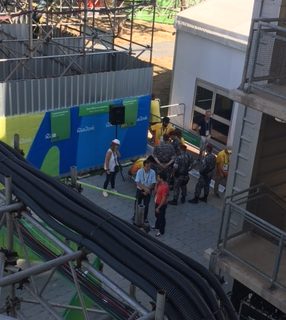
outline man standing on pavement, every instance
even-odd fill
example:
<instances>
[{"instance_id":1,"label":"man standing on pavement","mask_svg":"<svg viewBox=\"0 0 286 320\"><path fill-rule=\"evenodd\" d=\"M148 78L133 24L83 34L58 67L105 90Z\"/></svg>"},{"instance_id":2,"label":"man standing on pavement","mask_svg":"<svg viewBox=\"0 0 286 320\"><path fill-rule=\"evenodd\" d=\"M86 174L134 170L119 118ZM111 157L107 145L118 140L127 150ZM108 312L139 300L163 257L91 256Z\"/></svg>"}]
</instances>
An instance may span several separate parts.
<instances>
[{"instance_id":1,"label":"man standing on pavement","mask_svg":"<svg viewBox=\"0 0 286 320\"><path fill-rule=\"evenodd\" d=\"M153 154L153 155L157 169L158 168L157 172L168 169L171 164L173 164L176 155L175 150L171 143L169 142L169 138L167 134L166 133L163 137L163 141L157 146L154 147Z\"/></svg>"},{"instance_id":2,"label":"man standing on pavement","mask_svg":"<svg viewBox=\"0 0 286 320\"><path fill-rule=\"evenodd\" d=\"M214 188L214 194L218 197L220 197L218 188L220 184L226 187L226 183L228 175L230 158L230 147L225 147L224 149L217 154L216 163L215 181Z\"/></svg>"},{"instance_id":3,"label":"man standing on pavement","mask_svg":"<svg viewBox=\"0 0 286 320\"><path fill-rule=\"evenodd\" d=\"M176 154L175 150L173 146L169 141L169 137L166 133L163 137L163 141L157 146L154 147L153 153L153 157L155 161L153 165L154 168L157 174L160 172L166 172L167 176L167 180L169 184L171 190L173 187L173 182L171 179L172 170L174 159L175 161Z\"/></svg>"},{"instance_id":4,"label":"man standing on pavement","mask_svg":"<svg viewBox=\"0 0 286 320\"><path fill-rule=\"evenodd\" d=\"M160 231L154 236L159 237L165 233L166 218L165 218L168 200L169 191L169 187L167 181L166 182L167 176L165 172L162 172L157 175L157 183L155 187L155 217L156 215L155 229L157 229Z\"/></svg>"},{"instance_id":5,"label":"man standing on pavement","mask_svg":"<svg viewBox=\"0 0 286 320\"><path fill-rule=\"evenodd\" d=\"M144 160L143 164L143 168L142 168L137 171L135 181L137 185L136 197L135 206L135 210L138 208L136 207L142 203L143 203L145 207L144 212L144 219L147 224L148 220L148 212L152 191L153 190L156 183L156 178L155 171L150 167L152 163L148 160Z\"/></svg>"},{"instance_id":6,"label":"man standing on pavement","mask_svg":"<svg viewBox=\"0 0 286 320\"><path fill-rule=\"evenodd\" d=\"M212 124L211 114L211 110L207 110L206 109L204 118L199 122L198 127L199 133L201 138L200 151L199 155L200 159L202 157L207 145L209 141L211 136Z\"/></svg>"},{"instance_id":7,"label":"man standing on pavement","mask_svg":"<svg viewBox=\"0 0 286 320\"><path fill-rule=\"evenodd\" d=\"M185 203L185 200L187 192L187 186L189 179L189 170L191 169L193 162L193 158L191 154L187 152L187 148L185 144L180 146L181 151L177 152L177 155L175 159L173 169L174 181L173 196L173 200L169 201L168 203L172 205L177 205L180 193L180 189L181 191L181 203Z\"/></svg>"},{"instance_id":8,"label":"man standing on pavement","mask_svg":"<svg viewBox=\"0 0 286 320\"><path fill-rule=\"evenodd\" d=\"M206 155L202 160L200 166L200 171L199 169L200 176L195 188L195 197L187 202L195 204L200 200L206 202L208 197L209 191L209 185L214 173L215 168L216 164L216 157L212 153L213 148L211 144L207 144L206 149ZM204 189L204 196L200 198L201 190Z\"/></svg>"}]
</instances>

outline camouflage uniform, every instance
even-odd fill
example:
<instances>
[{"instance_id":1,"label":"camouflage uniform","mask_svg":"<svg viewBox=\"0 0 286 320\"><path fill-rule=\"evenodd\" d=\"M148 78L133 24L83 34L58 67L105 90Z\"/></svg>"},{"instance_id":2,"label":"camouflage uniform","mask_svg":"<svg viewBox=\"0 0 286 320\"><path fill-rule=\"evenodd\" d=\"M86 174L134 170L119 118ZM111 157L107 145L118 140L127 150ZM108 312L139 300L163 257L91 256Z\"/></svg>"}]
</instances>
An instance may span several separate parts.
<instances>
[{"instance_id":1,"label":"camouflage uniform","mask_svg":"<svg viewBox=\"0 0 286 320\"><path fill-rule=\"evenodd\" d=\"M211 153L206 155L206 157L202 159L200 170L200 176L195 188L195 198L199 198L201 193L201 190L204 189L204 198L206 199L209 193L209 185L211 180L213 176L216 163L216 157L212 154Z\"/></svg>"},{"instance_id":2,"label":"camouflage uniform","mask_svg":"<svg viewBox=\"0 0 286 320\"><path fill-rule=\"evenodd\" d=\"M174 196L173 201L175 202L179 199L180 190L181 188L182 195L181 193L182 203L183 201L184 203L187 192L187 184L189 180L189 176L188 172L193 163L193 158L190 154L186 152L182 152L181 154L176 157L174 164Z\"/></svg>"}]
</instances>

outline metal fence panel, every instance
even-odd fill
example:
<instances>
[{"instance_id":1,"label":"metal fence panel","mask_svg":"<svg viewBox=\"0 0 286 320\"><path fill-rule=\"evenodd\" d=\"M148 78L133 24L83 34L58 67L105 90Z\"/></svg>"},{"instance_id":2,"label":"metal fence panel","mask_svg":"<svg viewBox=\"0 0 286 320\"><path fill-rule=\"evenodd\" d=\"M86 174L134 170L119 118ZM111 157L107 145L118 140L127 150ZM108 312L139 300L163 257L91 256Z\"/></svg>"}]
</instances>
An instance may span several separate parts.
<instances>
[{"instance_id":1,"label":"metal fence panel","mask_svg":"<svg viewBox=\"0 0 286 320\"><path fill-rule=\"evenodd\" d=\"M150 94L152 89L152 67L130 70L124 70L113 72L106 72L63 77L59 78L32 79L26 80L11 81L4 83L0 83L0 104L0 114L9 116L50 110L98 101L103 101L132 96L137 96Z\"/></svg>"}]
</instances>

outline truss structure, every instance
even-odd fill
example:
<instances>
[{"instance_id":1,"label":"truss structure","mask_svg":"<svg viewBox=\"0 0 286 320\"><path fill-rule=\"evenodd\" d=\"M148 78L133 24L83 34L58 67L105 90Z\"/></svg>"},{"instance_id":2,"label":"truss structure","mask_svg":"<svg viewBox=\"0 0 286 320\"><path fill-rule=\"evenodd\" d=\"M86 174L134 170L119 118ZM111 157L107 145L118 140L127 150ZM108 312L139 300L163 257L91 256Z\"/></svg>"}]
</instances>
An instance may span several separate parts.
<instances>
[{"instance_id":1,"label":"truss structure","mask_svg":"<svg viewBox=\"0 0 286 320\"><path fill-rule=\"evenodd\" d=\"M35 67L39 60L44 60L44 64L48 61L58 64L62 69L60 76L65 76L71 71L77 74L88 73L89 66L87 60L96 55L103 55L107 53L122 52L134 57L138 57L147 52L144 59L151 63L152 58L153 36L155 12L155 0L146 0L142 1L134 0L59 0L52 1L40 0L36 2L30 0L0 0L0 68L5 76L1 81L25 79L23 75L28 73L30 78L45 78L45 72L39 72L39 67ZM152 15L153 21L150 28L150 38L147 44L133 41L134 17L136 12L146 6L153 7ZM125 32L122 36L123 25Z\"/></svg>"},{"instance_id":2,"label":"truss structure","mask_svg":"<svg viewBox=\"0 0 286 320\"><path fill-rule=\"evenodd\" d=\"M35 214L25 207L21 201L12 195L12 181L9 176L5 180L5 195L1 194L2 202L0 209L1 222L0 220L1 232L6 227L6 236L5 247L0 249L0 314L19 319L28 319L22 309L23 305L38 305L48 314L49 318L59 320L64 319L61 310L75 310L81 313L85 320L94 319L94 317L107 316L110 307L111 314L115 313L117 308L123 312L121 319L139 319L143 320L164 318L165 292L158 291L155 311L149 311L135 300L134 285L130 285L130 295L115 284L99 270L89 263L86 251L82 248L73 248L67 239L61 239L44 225ZM47 299L46 294L52 279L59 270L64 272L65 276L70 279L74 287L79 301L79 305L59 303L55 300ZM49 248L42 245L38 248L38 252L47 253L53 245L60 251L54 256L50 254L50 258L39 264L33 264L29 257L29 238L34 247L38 240L26 232L28 223L35 233L45 238ZM97 302L100 298L107 308L95 307L87 307L83 294L84 287L93 285L91 292ZM18 239L24 255L25 262L24 267L20 267L18 254L15 250L15 235ZM18 296L16 288L25 293ZM40 283L38 275L43 275Z\"/></svg>"}]
</instances>

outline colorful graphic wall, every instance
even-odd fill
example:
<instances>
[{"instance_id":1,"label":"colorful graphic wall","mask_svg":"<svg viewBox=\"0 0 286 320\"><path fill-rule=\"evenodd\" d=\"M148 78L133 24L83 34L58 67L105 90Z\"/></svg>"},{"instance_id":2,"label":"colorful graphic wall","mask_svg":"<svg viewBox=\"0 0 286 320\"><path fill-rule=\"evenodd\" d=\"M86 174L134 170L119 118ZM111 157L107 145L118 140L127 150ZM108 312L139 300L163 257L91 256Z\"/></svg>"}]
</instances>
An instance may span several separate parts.
<instances>
[{"instance_id":1,"label":"colorful graphic wall","mask_svg":"<svg viewBox=\"0 0 286 320\"><path fill-rule=\"evenodd\" d=\"M120 99L99 103L78 106L36 114L0 118L0 139L13 146L13 138L15 133L20 134L20 146L24 150L27 160L31 162L34 166L51 175L56 176L70 173L70 166L77 166L78 171L99 167L103 165L105 154L111 142L116 136L116 127L109 124L109 111L110 105L125 105L125 123L117 127L117 137L121 142L120 150L123 160L145 154L147 146L147 133L149 121L150 105L150 96L143 96L124 99Z\"/></svg>"}]
</instances>

